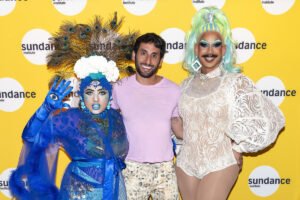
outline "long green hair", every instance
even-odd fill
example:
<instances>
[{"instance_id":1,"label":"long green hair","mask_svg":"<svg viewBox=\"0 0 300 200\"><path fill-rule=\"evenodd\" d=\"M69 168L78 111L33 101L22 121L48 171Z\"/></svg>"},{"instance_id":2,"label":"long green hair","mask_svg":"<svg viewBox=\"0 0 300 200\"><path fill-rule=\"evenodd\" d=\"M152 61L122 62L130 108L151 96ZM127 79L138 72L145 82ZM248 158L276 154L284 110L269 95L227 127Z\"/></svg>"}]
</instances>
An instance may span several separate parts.
<instances>
[{"instance_id":1,"label":"long green hair","mask_svg":"<svg viewBox=\"0 0 300 200\"><path fill-rule=\"evenodd\" d=\"M191 24L191 29L186 35L186 44L187 42L185 56L183 62L183 67L188 70L192 74L196 73L192 66L192 65L196 59L198 59L194 52L194 46L197 42L202 33L206 31L217 31L222 35L224 43L226 46L226 52L223 58L224 65L223 66L226 71L239 73L242 68L234 66L235 62L235 43L232 38L229 20L226 16L220 9L213 7L206 7L201 9L193 16Z\"/></svg>"}]
</instances>

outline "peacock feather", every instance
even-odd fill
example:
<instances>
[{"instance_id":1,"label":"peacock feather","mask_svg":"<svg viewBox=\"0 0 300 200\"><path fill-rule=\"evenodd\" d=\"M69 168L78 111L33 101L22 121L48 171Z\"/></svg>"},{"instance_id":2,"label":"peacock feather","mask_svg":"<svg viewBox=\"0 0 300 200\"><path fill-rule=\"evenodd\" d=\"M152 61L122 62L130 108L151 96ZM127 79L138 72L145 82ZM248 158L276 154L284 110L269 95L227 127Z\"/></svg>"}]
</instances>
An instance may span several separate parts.
<instances>
[{"instance_id":1,"label":"peacock feather","mask_svg":"<svg viewBox=\"0 0 300 200\"><path fill-rule=\"evenodd\" d=\"M117 13L116 11L110 19L103 23L103 19L99 16L95 16L93 20L88 24L78 24L67 21L62 24L59 29L50 40L50 43L54 45L55 50L47 56L47 66L49 70L55 73L54 76L58 76L62 78L68 78L75 75L74 72L74 66L77 60L84 56L99 55L106 57L107 59L115 61L121 73L128 73L126 74L134 73L134 69L130 65L132 64L131 55L134 43L139 34L135 31L125 34L121 34L119 31L124 18L118 19Z\"/></svg>"}]
</instances>

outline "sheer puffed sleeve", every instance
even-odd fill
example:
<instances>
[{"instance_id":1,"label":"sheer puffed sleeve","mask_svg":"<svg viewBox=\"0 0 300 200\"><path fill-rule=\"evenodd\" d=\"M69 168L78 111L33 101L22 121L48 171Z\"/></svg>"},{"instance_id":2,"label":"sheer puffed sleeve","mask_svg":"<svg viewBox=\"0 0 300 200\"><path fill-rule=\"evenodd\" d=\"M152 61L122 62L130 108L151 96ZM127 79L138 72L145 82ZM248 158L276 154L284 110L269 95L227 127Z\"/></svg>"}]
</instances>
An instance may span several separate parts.
<instances>
[{"instance_id":1,"label":"sheer puffed sleeve","mask_svg":"<svg viewBox=\"0 0 300 200\"><path fill-rule=\"evenodd\" d=\"M52 134L57 132L56 123L53 123L51 118L40 120L35 113L29 121L24 129L22 136L24 140L24 144L20 155L18 167L12 174L9 181L12 194L20 199L35 199L46 200L57 199L58 195L58 190L54 184L57 164L57 157L59 148L58 144L54 142L54 138ZM26 189L22 182L22 178L26 178L28 182L27 188ZM53 117L53 121L57 121L58 115Z\"/></svg>"},{"instance_id":2,"label":"sheer puffed sleeve","mask_svg":"<svg viewBox=\"0 0 300 200\"><path fill-rule=\"evenodd\" d=\"M265 148L275 141L279 132L285 126L285 119L281 111L264 95L258 90L250 79L241 74L233 74L231 82L230 81L231 86L227 95L229 95L229 124L226 133L234 142L233 149L239 152L256 152Z\"/></svg>"}]
</instances>

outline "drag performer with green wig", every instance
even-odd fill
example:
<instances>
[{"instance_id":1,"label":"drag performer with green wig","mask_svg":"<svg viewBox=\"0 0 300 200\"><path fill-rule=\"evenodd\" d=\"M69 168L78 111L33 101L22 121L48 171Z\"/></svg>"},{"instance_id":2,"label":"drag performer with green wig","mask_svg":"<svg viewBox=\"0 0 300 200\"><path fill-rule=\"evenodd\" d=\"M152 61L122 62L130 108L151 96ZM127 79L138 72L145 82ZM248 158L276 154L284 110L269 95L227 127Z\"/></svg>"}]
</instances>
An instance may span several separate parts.
<instances>
[{"instance_id":1,"label":"drag performer with green wig","mask_svg":"<svg viewBox=\"0 0 300 200\"><path fill-rule=\"evenodd\" d=\"M114 18L105 24L101 23L100 18L96 18L92 25L65 23L51 40L57 49L48 56L48 68L55 72L56 79L44 102L31 118L24 129L22 136L24 143L18 167L12 174L10 178L10 187L13 195L19 199L32 200L126 200L126 191L121 171L125 166L124 160L128 151L128 142L122 118L118 111L110 108L110 104L112 93L112 87L111 83L117 81L120 69L130 60L130 54L135 38L135 34L122 35L117 32L121 23L115 14ZM63 101L73 88L64 79L74 75L80 82L80 89L78 93L80 97L80 103L79 108L70 108L53 116L53 113L67 106ZM55 181L58 147L62 147L72 160L66 169L59 189L54 185ZM24 180L28 183L24 186Z\"/></svg>"},{"instance_id":2,"label":"drag performer with green wig","mask_svg":"<svg viewBox=\"0 0 300 200\"><path fill-rule=\"evenodd\" d=\"M191 75L181 83L181 96L179 102L179 112L183 122L183 144L176 160L176 171L180 192L183 200L223 200L227 198L239 174L241 161L241 153L248 152L256 152L265 148L275 141L279 132L285 124L285 120L281 111L265 96L257 89L252 81L241 73L239 67L234 66L235 44L231 36L231 31L229 21L225 14L219 9L211 7L207 7L197 11L192 20L192 27L186 36L187 47L183 63L183 67L189 71Z\"/></svg>"}]
</instances>

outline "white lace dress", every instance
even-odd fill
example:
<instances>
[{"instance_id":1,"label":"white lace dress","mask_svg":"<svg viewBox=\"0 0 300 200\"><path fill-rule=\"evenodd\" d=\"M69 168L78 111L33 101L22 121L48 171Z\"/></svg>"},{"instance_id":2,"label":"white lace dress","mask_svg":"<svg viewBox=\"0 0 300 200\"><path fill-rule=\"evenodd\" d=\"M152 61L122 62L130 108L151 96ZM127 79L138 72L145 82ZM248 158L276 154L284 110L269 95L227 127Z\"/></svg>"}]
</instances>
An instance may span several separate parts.
<instances>
[{"instance_id":1,"label":"white lace dress","mask_svg":"<svg viewBox=\"0 0 300 200\"><path fill-rule=\"evenodd\" d=\"M285 124L285 120L281 111L265 96L257 89L252 81L241 73L230 73L218 68L206 75L198 73L184 80L181 85L182 93L179 102L179 112L183 120L183 144L177 157L176 164L187 174L201 179L208 173L226 168L236 163L232 149L238 152L255 152L263 149L275 141L278 134ZM230 144L233 139L234 145Z\"/></svg>"}]
</instances>

